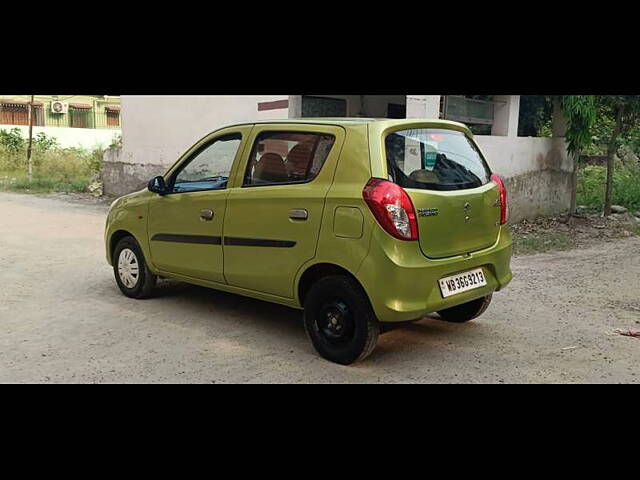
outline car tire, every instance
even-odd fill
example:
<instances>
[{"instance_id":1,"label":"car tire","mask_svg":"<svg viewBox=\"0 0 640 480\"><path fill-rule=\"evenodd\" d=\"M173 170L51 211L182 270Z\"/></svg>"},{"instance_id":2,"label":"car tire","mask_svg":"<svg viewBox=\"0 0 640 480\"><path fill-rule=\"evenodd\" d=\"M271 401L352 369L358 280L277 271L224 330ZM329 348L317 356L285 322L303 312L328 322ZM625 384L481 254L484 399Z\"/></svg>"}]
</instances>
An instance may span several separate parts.
<instances>
[{"instance_id":1,"label":"car tire","mask_svg":"<svg viewBox=\"0 0 640 480\"><path fill-rule=\"evenodd\" d=\"M146 298L151 296L155 288L157 280L157 276L150 271L145 261L143 253L136 240L132 236L128 236L121 239L117 244L114 250L112 260L114 273L117 284L120 289L125 296L138 299Z\"/></svg>"},{"instance_id":2,"label":"car tire","mask_svg":"<svg viewBox=\"0 0 640 480\"><path fill-rule=\"evenodd\" d=\"M492 295L487 295L487 296L453 307L446 309L437 312L444 321L455 323L463 323L475 319L484 313L491 303Z\"/></svg>"},{"instance_id":3,"label":"car tire","mask_svg":"<svg viewBox=\"0 0 640 480\"><path fill-rule=\"evenodd\" d=\"M322 278L312 285L304 300L304 320L305 330L311 342L319 354L327 360L344 365L348 365L366 358L375 349L380 329L379 324L365 291L354 279L341 275L333 275Z\"/></svg>"}]
</instances>

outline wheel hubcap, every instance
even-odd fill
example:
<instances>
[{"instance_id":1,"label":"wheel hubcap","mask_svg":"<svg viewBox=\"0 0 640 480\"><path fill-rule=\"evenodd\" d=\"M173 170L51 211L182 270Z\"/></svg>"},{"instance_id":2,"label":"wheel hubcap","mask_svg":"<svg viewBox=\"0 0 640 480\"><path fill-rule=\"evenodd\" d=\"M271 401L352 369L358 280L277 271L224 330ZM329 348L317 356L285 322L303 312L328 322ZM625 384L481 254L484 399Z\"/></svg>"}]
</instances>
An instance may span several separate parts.
<instances>
[{"instance_id":1,"label":"wheel hubcap","mask_svg":"<svg viewBox=\"0 0 640 480\"><path fill-rule=\"evenodd\" d=\"M318 329L320 333L325 339L331 343L341 343L349 341L353 337L354 325L351 311L345 303L339 300L335 300L326 303L322 306L317 323Z\"/></svg>"},{"instance_id":2,"label":"wheel hubcap","mask_svg":"<svg viewBox=\"0 0 640 480\"><path fill-rule=\"evenodd\" d=\"M118 260L118 274L121 281L127 288L132 288L137 284L139 277L139 265L138 260L135 254L131 249L125 248L120 252Z\"/></svg>"}]
</instances>

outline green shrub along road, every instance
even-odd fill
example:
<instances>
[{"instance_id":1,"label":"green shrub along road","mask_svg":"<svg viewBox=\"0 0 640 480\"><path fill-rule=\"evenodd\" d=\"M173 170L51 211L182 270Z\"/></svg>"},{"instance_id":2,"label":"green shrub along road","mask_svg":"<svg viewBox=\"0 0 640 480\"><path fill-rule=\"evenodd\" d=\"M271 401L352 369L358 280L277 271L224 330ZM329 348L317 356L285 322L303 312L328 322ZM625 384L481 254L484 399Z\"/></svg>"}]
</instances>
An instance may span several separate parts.
<instances>
[{"instance_id":1,"label":"green shrub along road","mask_svg":"<svg viewBox=\"0 0 640 480\"><path fill-rule=\"evenodd\" d=\"M60 148L55 138L46 136L42 132L34 137L32 151L33 177L30 181L28 177L27 154L27 141L22 138L18 129L11 130L0 130L0 189L5 190L39 192L81 192L86 191L91 178L101 170L104 149Z\"/></svg>"},{"instance_id":2,"label":"green shrub along road","mask_svg":"<svg viewBox=\"0 0 640 480\"><path fill-rule=\"evenodd\" d=\"M635 212L640 210L640 165L633 165L629 164L625 165L620 162L616 166L613 179L613 204L623 206ZM577 204L586 206L594 210L603 208L604 201L606 174L606 166L600 166L588 165L581 168L579 172L577 196Z\"/></svg>"}]
</instances>

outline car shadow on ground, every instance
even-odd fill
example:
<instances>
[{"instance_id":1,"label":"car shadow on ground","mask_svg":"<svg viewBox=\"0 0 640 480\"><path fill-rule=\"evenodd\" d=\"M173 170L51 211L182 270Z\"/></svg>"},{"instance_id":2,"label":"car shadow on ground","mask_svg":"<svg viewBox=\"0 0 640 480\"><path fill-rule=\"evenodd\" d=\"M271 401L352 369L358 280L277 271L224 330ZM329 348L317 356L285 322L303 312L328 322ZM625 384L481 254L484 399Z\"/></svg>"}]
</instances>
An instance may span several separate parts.
<instances>
[{"instance_id":1,"label":"car shadow on ground","mask_svg":"<svg viewBox=\"0 0 640 480\"><path fill-rule=\"evenodd\" d=\"M138 302L122 297L121 305L132 312L144 312L160 321L180 325L186 328L203 329L211 338L230 337L249 348L254 348L264 339L264 344L281 351L298 352L305 355L317 355L304 332L302 311L265 301L173 280L168 279L159 281L156 293L152 298ZM434 313L415 322L397 325L380 335L377 346L369 358L354 365L368 368L385 364L390 358L401 357L403 362L412 362L432 358L437 360L455 345L463 347L493 333L479 322L456 324L444 322ZM105 288L120 296L117 286L105 284Z\"/></svg>"},{"instance_id":2,"label":"car shadow on ground","mask_svg":"<svg viewBox=\"0 0 640 480\"><path fill-rule=\"evenodd\" d=\"M471 344L481 341L480 337L484 337L492 333L480 322L475 321L457 324L443 321L435 312L414 322L401 324L380 336L377 347L371 355L365 362L386 362L389 357L402 357L403 362L423 361L428 360L438 362L449 352L453 349L466 348Z\"/></svg>"},{"instance_id":3,"label":"car shadow on ground","mask_svg":"<svg viewBox=\"0 0 640 480\"><path fill-rule=\"evenodd\" d=\"M252 335L267 335L282 343L284 348L299 348L300 343L308 344L310 351L313 351L304 331L302 311L284 306L239 295L171 280L164 280L158 283L156 295L151 299L162 312L170 311L185 312L176 322L208 326L217 325L241 330ZM407 349L418 350L423 354L432 350L438 350L438 346L464 336L470 325L451 324L441 321L435 313L413 323L407 323L394 326L381 334L377 347L365 363L376 362L383 357L403 351L405 355Z\"/></svg>"},{"instance_id":4,"label":"car shadow on ground","mask_svg":"<svg viewBox=\"0 0 640 480\"><path fill-rule=\"evenodd\" d=\"M266 330L273 334L298 337L305 340L302 311L277 304L235 294L172 280L162 280L158 284L156 293L152 300L168 308L184 311L192 321L210 323L214 321L219 322L231 323L237 327L255 328L254 324L262 333Z\"/></svg>"}]
</instances>

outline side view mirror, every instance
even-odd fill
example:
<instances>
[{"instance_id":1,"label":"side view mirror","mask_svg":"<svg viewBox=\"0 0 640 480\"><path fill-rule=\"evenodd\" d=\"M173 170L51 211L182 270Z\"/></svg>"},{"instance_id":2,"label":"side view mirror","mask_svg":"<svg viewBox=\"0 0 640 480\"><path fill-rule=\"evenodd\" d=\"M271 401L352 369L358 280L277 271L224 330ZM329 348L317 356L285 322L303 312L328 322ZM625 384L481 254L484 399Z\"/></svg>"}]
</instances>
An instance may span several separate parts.
<instances>
[{"instance_id":1,"label":"side view mirror","mask_svg":"<svg viewBox=\"0 0 640 480\"><path fill-rule=\"evenodd\" d=\"M148 191L162 195L167 194L167 187L165 183L163 176L156 176L149 181L148 186Z\"/></svg>"}]
</instances>

